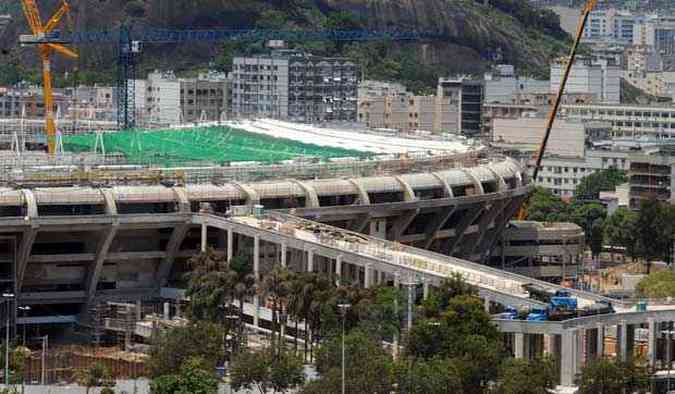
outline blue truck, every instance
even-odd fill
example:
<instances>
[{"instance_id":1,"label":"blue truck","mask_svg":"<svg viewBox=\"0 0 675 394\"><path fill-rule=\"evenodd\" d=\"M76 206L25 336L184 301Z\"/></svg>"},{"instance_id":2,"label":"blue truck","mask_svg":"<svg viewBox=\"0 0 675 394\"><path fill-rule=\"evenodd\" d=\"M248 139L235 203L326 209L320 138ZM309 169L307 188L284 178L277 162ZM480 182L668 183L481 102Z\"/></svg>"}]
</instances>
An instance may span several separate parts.
<instances>
[{"instance_id":1,"label":"blue truck","mask_svg":"<svg viewBox=\"0 0 675 394\"><path fill-rule=\"evenodd\" d=\"M577 299L567 290L561 289L554 291L535 285L525 285L524 287L529 293L531 297L548 304L545 308L535 308L531 310L526 319L530 321L560 321L578 317L589 316L601 314L614 313L614 309L610 302L596 302L595 304L579 309Z\"/></svg>"}]
</instances>

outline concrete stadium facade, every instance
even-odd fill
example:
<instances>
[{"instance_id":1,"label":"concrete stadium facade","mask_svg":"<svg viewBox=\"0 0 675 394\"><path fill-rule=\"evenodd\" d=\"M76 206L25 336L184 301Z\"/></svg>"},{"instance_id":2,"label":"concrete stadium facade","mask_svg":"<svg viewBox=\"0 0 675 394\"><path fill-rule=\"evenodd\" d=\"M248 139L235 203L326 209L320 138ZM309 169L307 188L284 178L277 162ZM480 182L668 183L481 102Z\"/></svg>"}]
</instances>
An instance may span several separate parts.
<instances>
[{"instance_id":1,"label":"concrete stadium facade","mask_svg":"<svg viewBox=\"0 0 675 394\"><path fill-rule=\"evenodd\" d=\"M459 256L478 258L494 247L494 241L531 189L521 167L509 159L497 159L471 167L441 170L436 172L407 173L346 179L279 180L248 183L190 184L183 186L118 186L106 188L78 187L0 189L0 286L19 295L19 303L33 305L33 315L71 316L96 299L129 299L154 297L160 287L180 280L185 260L198 251L199 227L191 223L191 215L205 209L222 214L233 206L262 205L269 210L286 210L292 214L383 238ZM209 234L217 248L224 248L226 244L223 233Z\"/></svg>"}]
</instances>

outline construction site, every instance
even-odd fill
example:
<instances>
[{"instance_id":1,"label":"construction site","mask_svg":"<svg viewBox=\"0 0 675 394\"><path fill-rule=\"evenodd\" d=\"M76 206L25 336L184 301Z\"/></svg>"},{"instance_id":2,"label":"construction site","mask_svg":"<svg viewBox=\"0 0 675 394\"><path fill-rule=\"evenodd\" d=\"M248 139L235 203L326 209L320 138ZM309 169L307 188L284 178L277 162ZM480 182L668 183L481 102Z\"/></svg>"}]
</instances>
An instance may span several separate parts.
<instances>
[{"instance_id":1,"label":"construction site","mask_svg":"<svg viewBox=\"0 0 675 394\"><path fill-rule=\"evenodd\" d=\"M478 140L458 133L396 132L343 121L332 109L352 107L346 97L332 108L330 100L319 100L327 119L293 122L268 111L270 116L217 117L139 126L134 97L133 59L140 44L119 31L121 74L116 90L115 121L65 119L54 109L49 60L56 54L75 59L77 53L65 45L80 41L111 41L110 35L76 35L70 41L53 32L69 9L67 1L44 26L34 0L22 0L31 33L19 37L22 44L36 47L44 67L44 119L26 116L25 112L0 120L0 269L1 319L6 320L6 335L31 348L24 370L26 382L47 384L73 380L72 369L102 360L118 379L135 379L146 374L144 360L154 337L164 329L185 325L186 279L191 258L210 249L230 262L236 255L251 264L256 282L278 265L294 272L324 273L334 284L345 280L362 288L389 286L419 289L418 302L449 278L459 277L475 287L514 357L533 359L549 353L557 362L560 385L571 387L584 362L610 354L622 359L642 354L652 367L672 362L673 341L659 341L656 333L673 325L675 312L667 302L653 302L639 310L633 301L609 299L597 293L571 288L581 275L586 238L583 229L572 223L537 223L517 214L535 188L524 164L489 150ZM255 292L233 306L250 341L269 333L274 317L267 299ZM559 320L535 321L502 315L510 307L534 312L548 307L552 293L575 299L575 314ZM285 322L281 329L286 340L303 335L306 322ZM333 59L329 65L342 73L347 66ZM171 35L170 43L194 33ZM546 143L545 139L535 169L535 178ZM229 38L233 33L219 32L212 37ZM400 32L392 39L412 39ZM329 83L343 83L343 73ZM305 65L318 60L302 58ZM315 117L317 107L306 110Z\"/></svg>"}]
</instances>

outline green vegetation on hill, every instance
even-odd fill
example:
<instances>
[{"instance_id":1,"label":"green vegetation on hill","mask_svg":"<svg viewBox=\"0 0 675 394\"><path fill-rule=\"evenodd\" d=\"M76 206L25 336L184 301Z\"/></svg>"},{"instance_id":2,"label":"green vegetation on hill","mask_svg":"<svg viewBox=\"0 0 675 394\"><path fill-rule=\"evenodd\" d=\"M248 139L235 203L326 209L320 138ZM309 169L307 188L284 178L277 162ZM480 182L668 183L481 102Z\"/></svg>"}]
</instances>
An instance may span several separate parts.
<instances>
[{"instance_id":1,"label":"green vegetation on hill","mask_svg":"<svg viewBox=\"0 0 675 394\"><path fill-rule=\"evenodd\" d=\"M390 29L431 31L443 34L445 39L420 42L395 43L387 42L354 43L318 42L291 42L290 47L308 50L321 55L347 56L362 64L365 78L399 81L409 84L414 91L427 92L435 86L438 77L456 73L479 74L492 62L512 63L524 74L545 75L549 60L566 51L569 38L561 29L557 15L547 10L534 8L525 0L491 0L487 6L482 0L421 0L413 2L393 2L385 0L313 0L297 1L251 0L236 2L216 0L110 0L106 1L82 0L73 6L72 27L76 30L96 30L113 28L124 22L139 28L146 26L181 29L229 27L246 28L306 30L329 29L362 29L381 30ZM207 43L196 43L188 45L146 45L139 70L141 75L154 68L171 68L179 72L208 67L210 62L225 70L234 51L232 45L215 45ZM38 62L33 48L16 48L17 35L26 31L24 18L18 14L0 41L0 48L9 50L0 73L0 85L15 82L20 79L40 80L36 69ZM79 47L82 57L77 63L56 61L57 75L78 68L80 81L57 79L57 85L70 85L77 82L112 81L114 70L114 46ZM234 48L249 51L263 50L263 43L248 43ZM41 3L44 16L58 5L58 0L49 0Z\"/></svg>"}]
</instances>

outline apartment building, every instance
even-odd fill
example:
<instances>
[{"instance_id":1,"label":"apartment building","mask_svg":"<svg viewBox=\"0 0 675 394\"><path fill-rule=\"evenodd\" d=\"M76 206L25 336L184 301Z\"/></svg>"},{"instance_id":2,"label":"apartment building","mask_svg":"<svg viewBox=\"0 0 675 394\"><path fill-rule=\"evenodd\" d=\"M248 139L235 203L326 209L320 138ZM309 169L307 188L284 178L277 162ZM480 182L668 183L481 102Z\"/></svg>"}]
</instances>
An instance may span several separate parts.
<instances>
[{"instance_id":1,"label":"apartment building","mask_svg":"<svg viewBox=\"0 0 675 394\"><path fill-rule=\"evenodd\" d=\"M607 140L610 132L609 124L598 122L586 122L570 119L557 119L549 139L547 153L543 159L535 184L546 189L563 198L573 198L576 188L584 177L603 169L616 168L628 171L630 167L630 154L636 149L641 149L641 145L634 143L617 143ZM545 120L542 116L534 117L530 116L521 118L496 118L492 120L493 126L492 147L526 163L532 175L535 163L534 155L541 142L545 128Z\"/></svg>"},{"instance_id":2,"label":"apartment building","mask_svg":"<svg viewBox=\"0 0 675 394\"><path fill-rule=\"evenodd\" d=\"M34 86L28 87L20 87L0 88L0 117L5 118L17 118L23 116L27 118L41 118L45 116L44 96L41 88ZM56 89L53 93L54 104L52 109L55 114L64 118L69 116L69 112L73 102L73 98L61 89Z\"/></svg>"},{"instance_id":3,"label":"apartment building","mask_svg":"<svg viewBox=\"0 0 675 394\"><path fill-rule=\"evenodd\" d=\"M457 78L440 78L437 88L437 102L439 115L436 120L435 129L453 132L473 137L480 135L482 128L482 110L484 91L483 81L472 79L468 77L461 77Z\"/></svg>"},{"instance_id":4,"label":"apartment building","mask_svg":"<svg viewBox=\"0 0 675 394\"><path fill-rule=\"evenodd\" d=\"M315 56L299 51L289 50L275 50L268 54L249 57L236 57L233 61L232 84L232 114L237 117L269 117L302 122L311 122L331 120L354 121L357 117L357 92L359 72L357 65L345 58L331 58Z\"/></svg>"},{"instance_id":5,"label":"apartment building","mask_svg":"<svg viewBox=\"0 0 675 394\"><path fill-rule=\"evenodd\" d=\"M485 74L485 88L484 103L517 103L521 95L535 94L547 94L549 91L549 81L542 80L538 80L531 78L520 78L516 76L506 76L491 74Z\"/></svg>"},{"instance_id":6,"label":"apartment building","mask_svg":"<svg viewBox=\"0 0 675 394\"><path fill-rule=\"evenodd\" d=\"M515 147L519 146L525 148L529 147L532 151L539 146L543 137L546 119L542 116L536 117L506 118L492 118L492 142L503 146L510 145ZM567 157L583 157L585 150L585 135L586 127L582 122L560 119L555 122L550 136L547 150L549 154Z\"/></svg>"},{"instance_id":7,"label":"apartment building","mask_svg":"<svg viewBox=\"0 0 675 394\"><path fill-rule=\"evenodd\" d=\"M410 94L402 95L367 96L358 98L358 120L371 128L379 128L392 129L404 132L410 132L418 130L429 131L437 133L448 131L436 127L442 123L442 119L457 117L457 111L450 106L448 98L439 98L435 96L417 96Z\"/></svg>"},{"instance_id":8,"label":"apartment building","mask_svg":"<svg viewBox=\"0 0 675 394\"><path fill-rule=\"evenodd\" d=\"M408 93L406 87L399 83L388 82L369 80L363 80L358 85L358 92L357 94L358 98L371 97L394 96L405 95Z\"/></svg>"},{"instance_id":9,"label":"apartment building","mask_svg":"<svg viewBox=\"0 0 675 394\"><path fill-rule=\"evenodd\" d=\"M631 209L639 209L641 202L646 199L654 198L671 203L675 203L675 194L672 193L675 189L675 145L664 145L656 149L631 155L631 164L628 172L629 178L629 205Z\"/></svg>"},{"instance_id":10,"label":"apartment building","mask_svg":"<svg viewBox=\"0 0 675 394\"><path fill-rule=\"evenodd\" d=\"M646 45L632 45L625 48L624 55L626 65L625 74L628 78L641 78L645 76L649 73L659 72L663 71L663 60L659 53L655 51L653 47Z\"/></svg>"},{"instance_id":11,"label":"apartment building","mask_svg":"<svg viewBox=\"0 0 675 394\"><path fill-rule=\"evenodd\" d=\"M607 59L593 60L589 58L578 58L572 67L571 72L566 87L566 93L577 94L594 94L598 102L609 103L613 103L617 104L621 102L621 83L622 71L620 66L610 63ZM561 82L565 67L566 60L561 58L552 63L550 69L550 93L556 93L559 91Z\"/></svg>"},{"instance_id":12,"label":"apartment building","mask_svg":"<svg viewBox=\"0 0 675 394\"><path fill-rule=\"evenodd\" d=\"M669 106L643 106L584 104L561 105L561 113L568 118L586 121L601 121L610 123L612 127L612 137L634 137L651 136L659 138L675 138L675 107Z\"/></svg>"},{"instance_id":13,"label":"apartment building","mask_svg":"<svg viewBox=\"0 0 675 394\"><path fill-rule=\"evenodd\" d=\"M675 17L671 15L663 15L654 14L645 16L634 26L634 35L633 44L648 47L661 56L664 68L668 71L675 71Z\"/></svg>"},{"instance_id":14,"label":"apartment building","mask_svg":"<svg viewBox=\"0 0 675 394\"><path fill-rule=\"evenodd\" d=\"M597 171L611 168L615 168L628 171L630 167L630 151L610 149L612 150L604 150L588 149L583 156L570 157L556 156L546 156L542 161L542 165L535 183L540 186L550 190L555 194L565 198L570 198L574 197L576 188L583 178ZM528 165L532 172L534 166L534 160L529 160Z\"/></svg>"},{"instance_id":15,"label":"apartment building","mask_svg":"<svg viewBox=\"0 0 675 394\"><path fill-rule=\"evenodd\" d=\"M226 116L228 110L229 82L225 74L212 72L201 74L194 78L179 78L171 71L156 71L149 74L146 80L136 81L136 102L137 110L141 116L151 121L166 124L174 124L184 122L193 122L201 120L210 121L219 120Z\"/></svg>"},{"instance_id":16,"label":"apartment building","mask_svg":"<svg viewBox=\"0 0 675 394\"><path fill-rule=\"evenodd\" d=\"M197 78L181 79L180 89L182 114L186 122L191 122L199 120L204 120L209 121L227 118L229 85L227 77L224 73L212 72L201 74Z\"/></svg>"}]
</instances>

